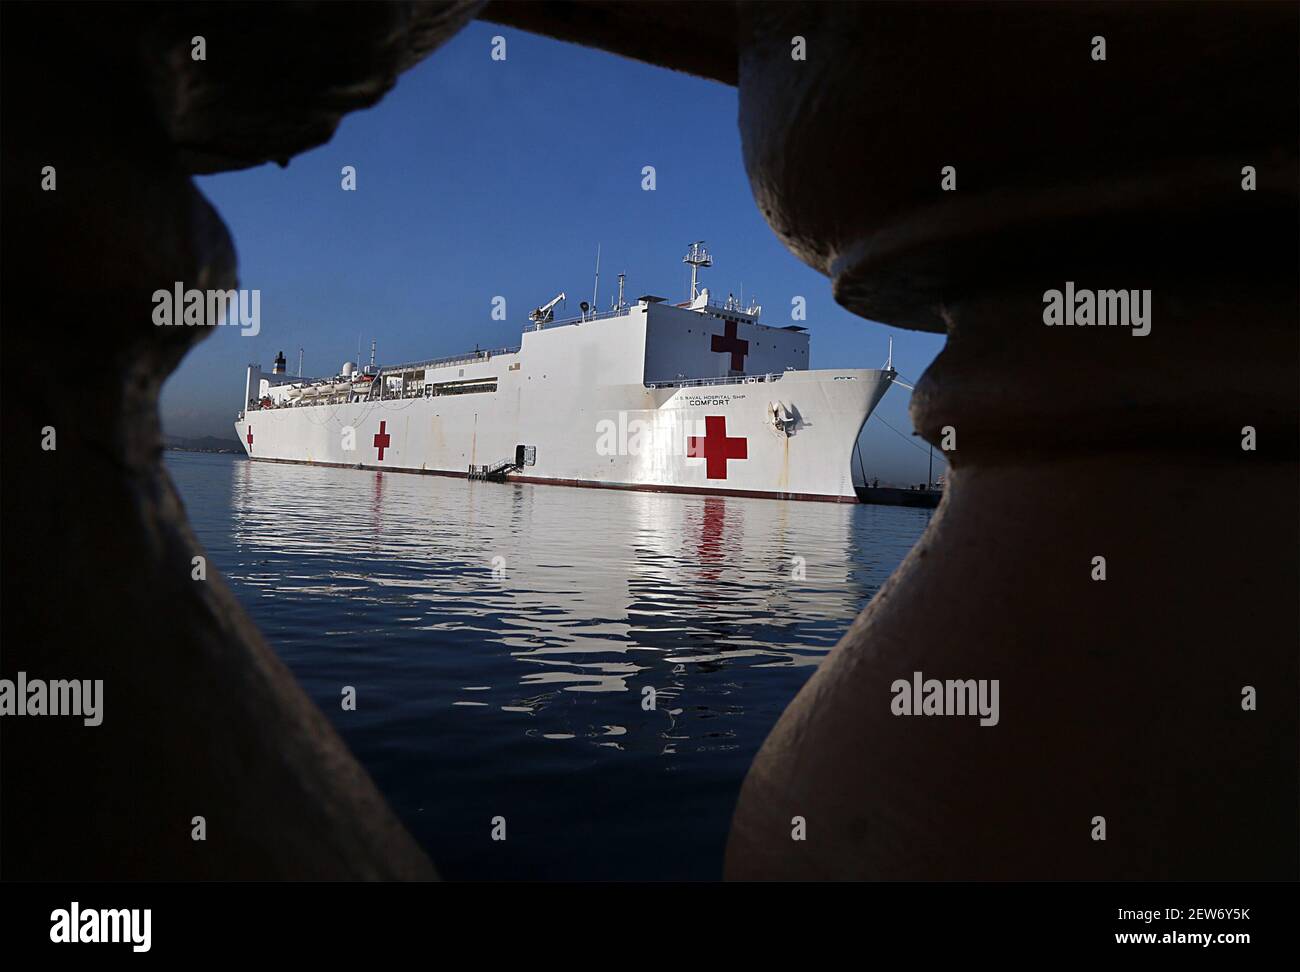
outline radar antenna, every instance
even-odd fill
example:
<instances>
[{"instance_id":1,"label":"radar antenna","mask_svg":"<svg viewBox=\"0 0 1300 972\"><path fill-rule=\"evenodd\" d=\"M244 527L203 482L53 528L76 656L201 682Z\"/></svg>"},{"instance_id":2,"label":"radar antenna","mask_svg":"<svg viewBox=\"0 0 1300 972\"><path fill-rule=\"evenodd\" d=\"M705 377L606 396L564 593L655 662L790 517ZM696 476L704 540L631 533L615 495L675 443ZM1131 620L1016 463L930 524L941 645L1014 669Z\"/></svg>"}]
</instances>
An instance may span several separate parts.
<instances>
[{"instance_id":1,"label":"radar antenna","mask_svg":"<svg viewBox=\"0 0 1300 972\"><path fill-rule=\"evenodd\" d=\"M690 299L694 300L698 295L698 269L712 266L712 259L704 245L705 241L701 240L690 244L686 255L682 262L691 266L691 286Z\"/></svg>"}]
</instances>

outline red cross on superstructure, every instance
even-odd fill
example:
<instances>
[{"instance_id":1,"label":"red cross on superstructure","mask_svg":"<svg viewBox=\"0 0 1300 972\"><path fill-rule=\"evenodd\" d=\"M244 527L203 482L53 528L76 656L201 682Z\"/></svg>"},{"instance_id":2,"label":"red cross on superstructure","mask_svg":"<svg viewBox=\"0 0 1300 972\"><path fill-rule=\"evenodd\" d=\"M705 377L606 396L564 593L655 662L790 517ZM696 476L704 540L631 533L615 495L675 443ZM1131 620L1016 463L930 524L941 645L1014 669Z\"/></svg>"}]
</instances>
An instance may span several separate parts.
<instances>
[{"instance_id":1,"label":"red cross on superstructure","mask_svg":"<svg viewBox=\"0 0 1300 972\"><path fill-rule=\"evenodd\" d=\"M744 359L748 352L748 341L738 339L738 324L733 321L728 321L725 325L725 335L713 335L711 346L712 352L731 352L731 371L744 371Z\"/></svg>"},{"instance_id":2,"label":"red cross on superstructure","mask_svg":"<svg viewBox=\"0 0 1300 972\"><path fill-rule=\"evenodd\" d=\"M747 458L747 439L743 437L728 437L726 433L726 416L706 416L705 421L706 436L689 436L688 441L687 456L691 458L706 458L706 476L710 479L727 479L727 460L732 459L742 460Z\"/></svg>"},{"instance_id":3,"label":"red cross on superstructure","mask_svg":"<svg viewBox=\"0 0 1300 972\"><path fill-rule=\"evenodd\" d=\"M389 447L391 436L385 433L386 421L381 421L379 432L374 436L374 445L378 450L378 457L379 461L383 461L385 449Z\"/></svg>"},{"instance_id":4,"label":"red cross on superstructure","mask_svg":"<svg viewBox=\"0 0 1300 972\"><path fill-rule=\"evenodd\" d=\"M247 428L247 433L246 440L248 444L250 455L252 449L254 438L252 429L250 424Z\"/></svg>"}]
</instances>

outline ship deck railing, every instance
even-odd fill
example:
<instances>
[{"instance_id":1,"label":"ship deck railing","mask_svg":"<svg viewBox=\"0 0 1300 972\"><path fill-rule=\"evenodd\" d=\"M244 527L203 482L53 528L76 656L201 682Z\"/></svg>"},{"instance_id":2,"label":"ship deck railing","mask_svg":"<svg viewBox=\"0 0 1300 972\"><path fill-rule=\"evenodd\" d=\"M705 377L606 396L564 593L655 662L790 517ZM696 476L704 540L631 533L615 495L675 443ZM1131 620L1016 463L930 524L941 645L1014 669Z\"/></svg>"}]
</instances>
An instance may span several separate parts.
<instances>
[{"instance_id":1,"label":"ship deck railing","mask_svg":"<svg viewBox=\"0 0 1300 972\"><path fill-rule=\"evenodd\" d=\"M701 304L693 300L689 300L677 303L672 306L682 309L689 309L702 310L706 307L720 310L726 313L749 319L756 324L761 313L761 307L743 308L738 301L727 301L710 298Z\"/></svg>"},{"instance_id":2,"label":"ship deck railing","mask_svg":"<svg viewBox=\"0 0 1300 972\"><path fill-rule=\"evenodd\" d=\"M740 375L711 378L689 379L679 379L666 381L646 382L646 388L681 388L698 387L729 384L747 384L773 382L781 379L785 373L770 373L758 375Z\"/></svg>"},{"instance_id":3,"label":"ship deck railing","mask_svg":"<svg viewBox=\"0 0 1300 972\"><path fill-rule=\"evenodd\" d=\"M629 315L631 307L626 306L621 308L603 312L556 320L538 322L529 320L522 329L526 332L576 324L609 319Z\"/></svg>"},{"instance_id":4,"label":"ship deck railing","mask_svg":"<svg viewBox=\"0 0 1300 972\"><path fill-rule=\"evenodd\" d=\"M557 327L603 320L629 315L633 307L626 306L608 311L542 322L530 321L523 326L524 331L542 330ZM737 304L719 300L709 299L702 305L697 306L695 301L686 301L670 305L676 308L702 310L706 307L748 319L753 323L758 323L759 309L744 309Z\"/></svg>"},{"instance_id":5,"label":"ship deck railing","mask_svg":"<svg viewBox=\"0 0 1300 972\"><path fill-rule=\"evenodd\" d=\"M392 376L394 373L447 366L465 363L472 363L486 361L498 356L518 353L521 349L517 346L467 352L449 357L383 366L376 371L376 378L381 375Z\"/></svg>"}]
</instances>

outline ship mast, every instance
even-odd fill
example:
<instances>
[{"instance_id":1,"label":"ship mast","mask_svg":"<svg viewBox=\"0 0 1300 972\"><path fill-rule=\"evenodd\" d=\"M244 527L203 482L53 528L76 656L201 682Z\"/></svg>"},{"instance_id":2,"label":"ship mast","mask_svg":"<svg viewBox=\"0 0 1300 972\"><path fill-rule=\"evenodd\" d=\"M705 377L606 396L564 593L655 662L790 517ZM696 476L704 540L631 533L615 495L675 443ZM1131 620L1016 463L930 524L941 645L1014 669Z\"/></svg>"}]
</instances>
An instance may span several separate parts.
<instances>
[{"instance_id":1,"label":"ship mast","mask_svg":"<svg viewBox=\"0 0 1300 972\"><path fill-rule=\"evenodd\" d=\"M704 245L705 241L701 240L690 244L688 251L682 262L691 266L691 278L690 299L694 300L698 295L698 270L703 267L712 267L711 257Z\"/></svg>"}]
</instances>

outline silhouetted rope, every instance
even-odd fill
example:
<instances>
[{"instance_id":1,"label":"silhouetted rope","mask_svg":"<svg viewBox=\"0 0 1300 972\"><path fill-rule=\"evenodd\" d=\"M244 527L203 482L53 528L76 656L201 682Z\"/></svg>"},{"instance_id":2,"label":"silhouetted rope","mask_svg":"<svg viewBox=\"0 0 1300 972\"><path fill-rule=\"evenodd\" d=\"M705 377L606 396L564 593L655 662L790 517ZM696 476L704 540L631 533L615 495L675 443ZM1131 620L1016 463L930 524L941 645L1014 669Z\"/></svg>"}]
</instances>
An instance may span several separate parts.
<instances>
[{"instance_id":1,"label":"silhouetted rope","mask_svg":"<svg viewBox=\"0 0 1300 972\"><path fill-rule=\"evenodd\" d=\"M878 419L890 429L911 445L923 452L929 453L929 449L918 445L913 438L903 433L898 430L885 420L877 413L873 411L872 417Z\"/></svg>"}]
</instances>

